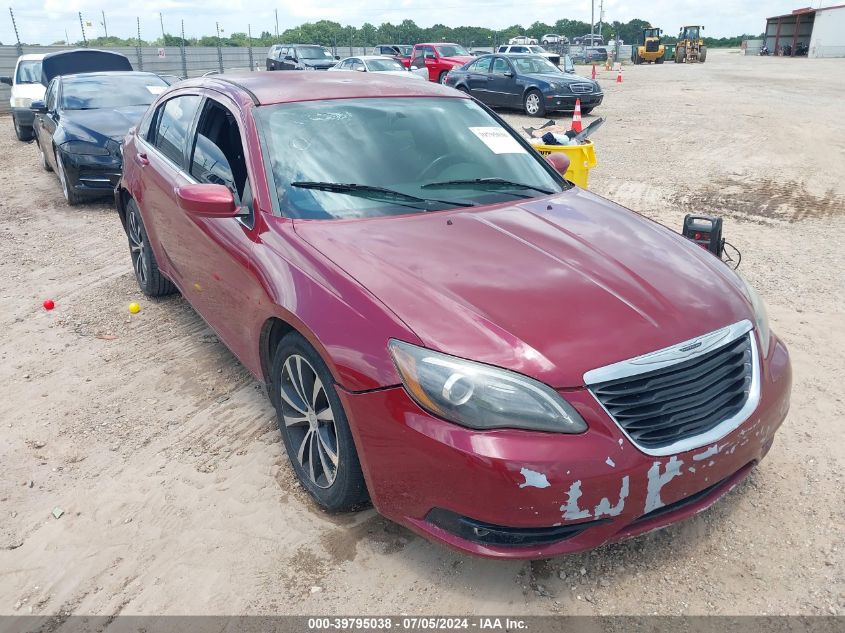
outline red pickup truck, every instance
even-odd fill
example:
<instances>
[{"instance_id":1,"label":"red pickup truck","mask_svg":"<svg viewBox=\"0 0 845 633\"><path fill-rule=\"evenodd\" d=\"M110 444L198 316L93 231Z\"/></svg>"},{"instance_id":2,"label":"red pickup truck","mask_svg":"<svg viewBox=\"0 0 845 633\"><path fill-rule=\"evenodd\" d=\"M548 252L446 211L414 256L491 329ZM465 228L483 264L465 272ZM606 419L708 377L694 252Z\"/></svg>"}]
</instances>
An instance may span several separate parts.
<instances>
[{"instance_id":1,"label":"red pickup truck","mask_svg":"<svg viewBox=\"0 0 845 633\"><path fill-rule=\"evenodd\" d=\"M410 64L410 68L426 68L428 72L429 81L444 83L447 73L454 68L458 68L475 59L462 45L451 43L423 43L414 45Z\"/></svg>"}]
</instances>

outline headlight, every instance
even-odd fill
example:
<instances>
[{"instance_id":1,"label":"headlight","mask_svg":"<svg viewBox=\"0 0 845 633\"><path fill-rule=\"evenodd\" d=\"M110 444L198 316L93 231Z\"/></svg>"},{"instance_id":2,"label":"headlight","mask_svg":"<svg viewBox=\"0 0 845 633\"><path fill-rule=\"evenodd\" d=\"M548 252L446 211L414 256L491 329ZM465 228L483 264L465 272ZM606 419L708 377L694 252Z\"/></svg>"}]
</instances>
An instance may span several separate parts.
<instances>
[{"instance_id":1,"label":"headlight","mask_svg":"<svg viewBox=\"0 0 845 633\"><path fill-rule=\"evenodd\" d=\"M82 155L97 155L102 156L109 155L110 152L106 148L90 143L82 141L69 141L64 143L60 146L66 153Z\"/></svg>"},{"instance_id":2,"label":"headlight","mask_svg":"<svg viewBox=\"0 0 845 633\"><path fill-rule=\"evenodd\" d=\"M389 348L407 391L420 406L439 417L470 428L479 429L511 428L564 433L582 433L588 426L573 407L551 388L531 378L499 368L458 358L392 339Z\"/></svg>"},{"instance_id":3,"label":"headlight","mask_svg":"<svg viewBox=\"0 0 845 633\"><path fill-rule=\"evenodd\" d=\"M24 97L13 97L11 100L11 106L14 108L28 108L31 106L33 99Z\"/></svg>"},{"instance_id":4,"label":"headlight","mask_svg":"<svg viewBox=\"0 0 845 633\"><path fill-rule=\"evenodd\" d=\"M768 351L770 339L770 331L767 313L764 303L762 299L757 292L749 283L738 271L734 271L744 285L745 293L753 307L755 323L764 357Z\"/></svg>"}]
</instances>

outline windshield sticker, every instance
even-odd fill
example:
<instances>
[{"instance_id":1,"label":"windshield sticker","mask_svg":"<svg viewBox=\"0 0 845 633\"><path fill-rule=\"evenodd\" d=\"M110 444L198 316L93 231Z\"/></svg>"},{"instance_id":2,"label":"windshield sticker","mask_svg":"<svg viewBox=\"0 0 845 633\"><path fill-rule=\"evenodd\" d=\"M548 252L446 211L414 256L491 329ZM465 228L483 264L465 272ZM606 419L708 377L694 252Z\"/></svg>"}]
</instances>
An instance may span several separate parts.
<instances>
[{"instance_id":1,"label":"windshield sticker","mask_svg":"<svg viewBox=\"0 0 845 633\"><path fill-rule=\"evenodd\" d=\"M166 86L148 85L146 87L149 92L154 95L158 95L162 93L164 91L165 87Z\"/></svg>"},{"instance_id":2,"label":"windshield sticker","mask_svg":"<svg viewBox=\"0 0 845 633\"><path fill-rule=\"evenodd\" d=\"M511 154L526 153L525 149L503 128L495 127L469 127L470 131L476 135L494 154Z\"/></svg>"}]
</instances>

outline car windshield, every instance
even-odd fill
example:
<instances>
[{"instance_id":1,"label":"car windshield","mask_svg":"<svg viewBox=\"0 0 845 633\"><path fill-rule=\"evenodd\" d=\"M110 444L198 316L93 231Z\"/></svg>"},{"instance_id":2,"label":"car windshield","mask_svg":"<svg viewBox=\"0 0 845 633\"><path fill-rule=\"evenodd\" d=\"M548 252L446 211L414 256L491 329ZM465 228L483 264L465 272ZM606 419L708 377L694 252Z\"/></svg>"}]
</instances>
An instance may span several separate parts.
<instances>
[{"instance_id":1,"label":"car windshield","mask_svg":"<svg viewBox=\"0 0 845 633\"><path fill-rule=\"evenodd\" d=\"M541 54L546 53L546 50L541 46L529 46L528 48L531 53L537 54Z\"/></svg>"},{"instance_id":2,"label":"car windshield","mask_svg":"<svg viewBox=\"0 0 845 633\"><path fill-rule=\"evenodd\" d=\"M438 54L442 57L470 56L470 53L462 46L454 44L450 44L448 45L441 45L436 47Z\"/></svg>"},{"instance_id":3,"label":"car windshield","mask_svg":"<svg viewBox=\"0 0 845 633\"><path fill-rule=\"evenodd\" d=\"M375 59L367 60L366 63L368 70L377 72L380 71L404 71L405 67L400 63L394 59L390 58L386 58L382 59Z\"/></svg>"},{"instance_id":4,"label":"car windshield","mask_svg":"<svg viewBox=\"0 0 845 633\"><path fill-rule=\"evenodd\" d=\"M331 53L320 47L313 46L315 47L300 47L296 49L298 59L324 60L333 60Z\"/></svg>"},{"instance_id":5,"label":"car windshield","mask_svg":"<svg viewBox=\"0 0 845 633\"><path fill-rule=\"evenodd\" d=\"M372 98L291 103L258 107L256 117L264 135L266 157L271 169L280 210L286 216L305 219L343 219L388 216L475 205L490 204L543 195L538 189L556 193L568 187L508 129L472 100L446 97L406 98ZM347 185L344 191L324 191L328 184ZM516 183L512 188L488 179ZM455 181L470 181L464 186L454 186ZM388 200L387 190L394 196Z\"/></svg>"},{"instance_id":6,"label":"car windshield","mask_svg":"<svg viewBox=\"0 0 845 633\"><path fill-rule=\"evenodd\" d=\"M555 73L560 73L559 68L545 58L541 57L516 57L511 60L520 74Z\"/></svg>"},{"instance_id":7,"label":"car windshield","mask_svg":"<svg viewBox=\"0 0 845 633\"><path fill-rule=\"evenodd\" d=\"M41 72L42 64L40 60L29 60L27 61L22 61L19 63L16 75L15 83L20 84L36 84L41 82Z\"/></svg>"},{"instance_id":8,"label":"car windshield","mask_svg":"<svg viewBox=\"0 0 845 633\"><path fill-rule=\"evenodd\" d=\"M149 105L169 85L157 75L146 74L142 75L118 74L116 75L82 75L65 78L62 87L61 107L66 110L80 110Z\"/></svg>"}]
</instances>

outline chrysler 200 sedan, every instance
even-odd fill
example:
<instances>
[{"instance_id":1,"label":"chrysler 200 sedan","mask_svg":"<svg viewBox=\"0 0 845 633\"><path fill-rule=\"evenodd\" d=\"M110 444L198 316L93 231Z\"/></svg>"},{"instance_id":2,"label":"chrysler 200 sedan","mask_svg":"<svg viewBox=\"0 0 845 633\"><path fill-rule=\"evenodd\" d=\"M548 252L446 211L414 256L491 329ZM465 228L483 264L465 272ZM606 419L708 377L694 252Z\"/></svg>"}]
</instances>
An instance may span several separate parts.
<instances>
[{"instance_id":1,"label":"chrysler 200 sedan","mask_svg":"<svg viewBox=\"0 0 845 633\"><path fill-rule=\"evenodd\" d=\"M125 170L116 195L138 284L151 297L179 290L248 369L268 387L291 466L307 491L327 510L350 510L369 499L382 514L430 538L465 551L493 557L540 558L584 550L653 530L704 510L737 484L766 455L790 405L791 373L787 349L771 330L757 293L719 259L657 223L572 185L495 114L464 94L440 85L376 75L363 80L338 73L288 75L257 73L183 81L160 95L125 142Z\"/></svg>"}]
</instances>

